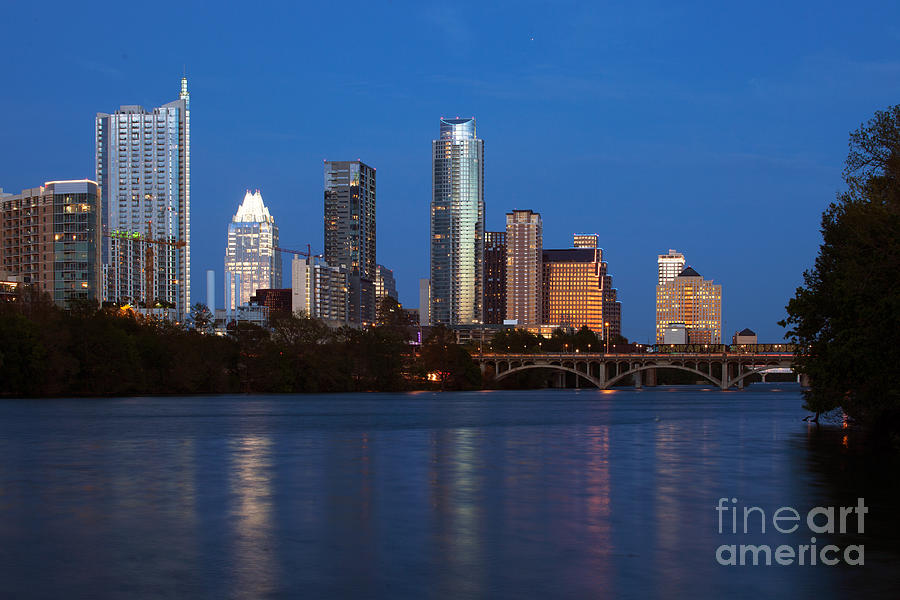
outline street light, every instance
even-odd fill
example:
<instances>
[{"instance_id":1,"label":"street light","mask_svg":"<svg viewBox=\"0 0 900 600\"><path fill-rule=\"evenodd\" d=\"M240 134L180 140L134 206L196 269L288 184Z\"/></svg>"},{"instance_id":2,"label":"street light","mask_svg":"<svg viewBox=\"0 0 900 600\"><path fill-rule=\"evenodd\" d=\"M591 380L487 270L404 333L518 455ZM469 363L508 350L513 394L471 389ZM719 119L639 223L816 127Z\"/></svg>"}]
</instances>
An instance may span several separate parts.
<instances>
[{"instance_id":1,"label":"street light","mask_svg":"<svg viewBox=\"0 0 900 600\"><path fill-rule=\"evenodd\" d=\"M606 330L605 336L606 348L605 353L609 354L609 327L610 323L605 321L604 325Z\"/></svg>"}]
</instances>

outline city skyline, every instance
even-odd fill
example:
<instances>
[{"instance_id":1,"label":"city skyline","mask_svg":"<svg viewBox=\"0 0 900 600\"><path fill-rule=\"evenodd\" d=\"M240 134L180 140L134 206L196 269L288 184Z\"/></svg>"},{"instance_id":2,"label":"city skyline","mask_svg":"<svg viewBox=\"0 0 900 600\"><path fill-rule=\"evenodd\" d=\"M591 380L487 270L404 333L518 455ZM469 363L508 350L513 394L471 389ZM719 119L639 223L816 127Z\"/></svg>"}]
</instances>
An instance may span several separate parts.
<instances>
[{"instance_id":1,"label":"city skyline","mask_svg":"<svg viewBox=\"0 0 900 600\"><path fill-rule=\"evenodd\" d=\"M712 9L649 3L636 13L622 7L579 7L569 16L531 4L515 9L458 5L439 12L432 6L355 6L345 24L356 32L325 61L299 65L276 57L312 55L335 36L327 7L278 6L244 16L189 9L166 29L182 43L168 48L110 25L144 16L139 7L122 6L117 13L92 14L67 5L41 12L29 5L9 6L10 22L39 24L48 36L107 26L107 35L65 54L39 45L26 28L9 32L8 94L1 100L0 127L7 142L0 156L0 187L14 193L52 179L94 179L93 115L123 104L159 106L170 100L186 65L192 95L192 216L202 212L211 226L193 218L192 249L193 297L205 269L221 270L221 229L234 212L228 199L248 188L263 188L281 222L284 246L322 251L320 206L323 158L360 157L379 167L379 261L393 269L404 306L417 306L418 280L429 276L427 221L432 184L427 152L438 116L478 115L480 135L490 142L486 159L486 230L500 231L505 211L524 205L542 213L547 247L565 247L574 229L598 232L624 305L623 335L644 342L653 338L655 255L675 247L727 289L724 335L750 326L764 340L779 340L784 331L775 324L816 253L819 215L840 187L848 133L900 96L900 66L885 58L895 54L900 6L885 2L873 9L833 6L812 16L798 7L762 3L759 15L777 9L784 19L764 20L735 6ZM60 88L80 89L65 101L38 91L52 72ZM212 36L209 31L240 31L256 38L251 46ZM587 173L589 185L569 194L566 176L575 172ZM733 265L766 265L763 285ZM366 70L358 70L359 55L371 57ZM769 41L764 48L752 42L761 35ZM406 52L406 42L421 50Z\"/></svg>"}]
</instances>

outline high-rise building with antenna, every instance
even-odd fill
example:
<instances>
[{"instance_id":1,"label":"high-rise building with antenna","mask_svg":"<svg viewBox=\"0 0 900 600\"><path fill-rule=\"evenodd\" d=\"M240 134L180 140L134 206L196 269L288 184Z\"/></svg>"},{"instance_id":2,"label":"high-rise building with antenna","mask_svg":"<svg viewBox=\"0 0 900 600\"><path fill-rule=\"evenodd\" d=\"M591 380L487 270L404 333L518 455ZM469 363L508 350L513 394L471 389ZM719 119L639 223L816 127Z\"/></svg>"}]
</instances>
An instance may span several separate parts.
<instances>
[{"instance_id":1,"label":"high-rise building with antenna","mask_svg":"<svg viewBox=\"0 0 900 600\"><path fill-rule=\"evenodd\" d=\"M102 225L105 235L102 247L103 277L103 300L138 305L146 302L175 311L171 316L180 321L189 311L191 302L190 283L190 101L187 78L182 77L179 99L149 110L137 105L124 105L112 114L98 113L96 117L96 175L102 197ZM160 241L147 253L147 239Z\"/></svg>"}]
</instances>

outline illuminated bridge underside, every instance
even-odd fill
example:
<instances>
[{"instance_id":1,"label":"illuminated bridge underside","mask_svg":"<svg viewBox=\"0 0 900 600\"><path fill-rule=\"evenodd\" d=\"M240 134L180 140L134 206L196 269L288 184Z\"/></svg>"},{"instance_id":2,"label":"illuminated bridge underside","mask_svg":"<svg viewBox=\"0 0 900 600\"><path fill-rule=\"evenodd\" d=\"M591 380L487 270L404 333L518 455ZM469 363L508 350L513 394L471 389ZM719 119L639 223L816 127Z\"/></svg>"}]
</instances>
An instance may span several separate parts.
<instances>
[{"instance_id":1,"label":"illuminated bridge underside","mask_svg":"<svg viewBox=\"0 0 900 600\"><path fill-rule=\"evenodd\" d=\"M586 381L600 389L607 389L630 377L636 387L655 385L657 369L671 369L690 372L724 390L734 387L743 387L745 377L760 373L764 381L766 372L781 373L793 372L794 355L790 353L655 354L621 354L553 353L549 354L488 354L474 357L480 364L483 373L493 370L497 381L513 374L534 369L546 369L575 374L577 380Z\"/></svg>"}]
</instances>

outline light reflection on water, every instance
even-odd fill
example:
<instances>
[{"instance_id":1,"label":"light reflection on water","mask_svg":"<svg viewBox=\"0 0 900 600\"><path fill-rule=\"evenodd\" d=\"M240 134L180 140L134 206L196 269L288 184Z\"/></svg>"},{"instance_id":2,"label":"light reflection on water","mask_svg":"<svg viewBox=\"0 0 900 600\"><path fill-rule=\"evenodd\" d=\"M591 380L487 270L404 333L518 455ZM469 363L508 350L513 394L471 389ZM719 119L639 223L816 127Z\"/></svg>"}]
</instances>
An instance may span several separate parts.
<instances>
[{"instance_id":1,"label":"light reflection on water","mask_svg":"<svg viewBox=\"0 0 900 600\"><path fill-rule=\"evenodd\" d=\"M714 549L725 540L716 533L715 501L724 496L766 507L831 505L872 492L874 532L896 531L896 519L885 518L894 497L873 487L862 471L843 488L830 467L839 462L801 419L799 389L752 386L742 392L700 394L697 388L669 388L592 392L588 390L387 395L154 398L95 400L9 401L0 403L0 576L4 597L154 598L159 597L590 598L605 597L766 597L792 594L839 598L860 587L860 572L837 568L750 567L729 569L715 564ZM892 541L875 538L865 582L891 583ZM800 535L768 542L805 543Z\"/></svg>"}]
</instances>

